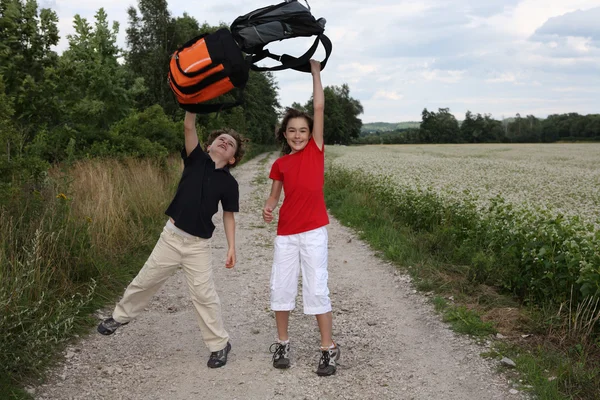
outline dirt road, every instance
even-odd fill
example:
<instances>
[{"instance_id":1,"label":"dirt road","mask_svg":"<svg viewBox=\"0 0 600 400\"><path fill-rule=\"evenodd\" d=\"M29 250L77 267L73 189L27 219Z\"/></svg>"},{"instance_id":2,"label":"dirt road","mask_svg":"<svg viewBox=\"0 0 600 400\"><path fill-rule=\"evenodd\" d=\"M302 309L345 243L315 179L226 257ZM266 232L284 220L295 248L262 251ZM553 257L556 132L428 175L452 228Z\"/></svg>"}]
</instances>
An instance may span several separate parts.
<instances>
[{"instance_id":1,"label":"dirt road","mask_svg":"<svg viewBox=\"0 0 600 400\"><path fill-rule=\"evenodd\" d=\"M212 370L206 367L208 351L203 344L181 271L170 278L141 316L109 337L94 333L69 347L65 353L65 362L53 370L47 384L31 389L37 399L209 399L213 400L278 399L516 399L523 398L495 370L496 364L478 356L485 349L450 331L433 311L426 298L412 288L409 277L397 272L394 267L381 260L349 230L332 218L328 228L330 249L329 257L330 289L334 312L334 336L343 350L337 375L321 379L314 373L318 360L319 335L314 317L302 315L301 296L290 319L290 334L292 346L292 368L283 371L272 368L269 347L276 337L273 314L269 308L269 281L275 226L263 224L260 211L270 188L268 173L275 154L256 158L234 172L240 184L241 209L237 219L237 266L231 271L223 267L225 257L224 236L220 220L213 241L216 276L226 324L233 347L228 364L220 369Z\"/></svg>"}]
</instances>

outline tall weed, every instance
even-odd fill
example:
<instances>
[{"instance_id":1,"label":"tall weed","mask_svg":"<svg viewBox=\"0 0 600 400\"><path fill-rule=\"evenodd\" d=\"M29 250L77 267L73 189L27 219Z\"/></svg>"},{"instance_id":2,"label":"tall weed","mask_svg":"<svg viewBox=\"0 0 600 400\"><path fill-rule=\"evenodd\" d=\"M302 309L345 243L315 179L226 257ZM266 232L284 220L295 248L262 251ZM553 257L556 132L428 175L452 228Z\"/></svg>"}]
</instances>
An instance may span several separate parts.
<instances>
[{"instance_id":1,"label":"tall weed","mask_svg":"<svg viewBox=\"0 0 600 400\"><path fill-rule=\"evenodd\" d=\"M163 213L174 191L181 165L179 160L161 164L140 160L115 161L111 160L80 161L66 167L52 169L44 184L31 190L26 187L14 191L14 198L4 202L0 209L0 329L0 373L3 381L13 384L41 374L45 365L51 360L58 346L77 332L89 326L88 315L116 292L121 291L124 283L140 268L140 263L156 240L160 226L166 218Z\"/></svg>"}]
</instances>

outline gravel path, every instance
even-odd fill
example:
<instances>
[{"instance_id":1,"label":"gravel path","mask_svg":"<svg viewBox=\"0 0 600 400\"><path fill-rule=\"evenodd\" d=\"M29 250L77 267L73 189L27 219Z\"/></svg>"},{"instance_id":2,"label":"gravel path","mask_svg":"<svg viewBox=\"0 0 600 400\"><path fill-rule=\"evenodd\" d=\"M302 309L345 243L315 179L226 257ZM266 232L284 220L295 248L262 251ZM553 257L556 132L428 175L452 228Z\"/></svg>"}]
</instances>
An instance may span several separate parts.
<instances>
[{"instance_id":1,"label":"gravel path","mask_svg":"<svg viewBox=\"0 0 600 400\"><path fill-rule=\"evenodd\" d=\"M374 252L351 231L332 218L328 228L330 249L329 257L330 287L334 313L334 336L343 351L336 376L321 379L314 373L318 359L319 334L314 317L302 315L301 296L290 318L290 334L292 346L292 368L283 371L272 368L269 347L276 337L274 316L269 307L269 279L275 226L263 224L260 211L270 188L268 173L275 154L257 158L236 169L235 174L240 184L241 209L237 219L237 239L238 265L232 270L224 269L225 241L222 226L219 220L213 243L217 284L222 303L225 321L233 347L228 364L220 369L212 370L206 367L208 351L203 344L181 271L171 277L143 313L133 322L107 337L94 333L72 345L65 351L65 361L53 370L47 383L29 390L39 399L210 399L214 400L257 399L521 399L522 394L512 390L504 378L495 372L496 363L482 359L479 354L486 349L461 336L453 334L433 311L426 298L411 287L410 278L375 256Z\"/></svg>"}]
</instances>

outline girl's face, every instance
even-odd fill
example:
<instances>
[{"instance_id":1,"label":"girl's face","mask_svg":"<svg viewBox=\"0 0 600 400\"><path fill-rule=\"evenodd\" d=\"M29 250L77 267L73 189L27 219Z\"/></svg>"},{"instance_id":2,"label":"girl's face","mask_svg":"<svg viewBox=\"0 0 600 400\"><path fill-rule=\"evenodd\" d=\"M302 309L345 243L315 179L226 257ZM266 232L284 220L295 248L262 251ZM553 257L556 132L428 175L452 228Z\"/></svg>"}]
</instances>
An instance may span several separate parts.
<instances>
[{"instance_id":1,"label":"girl's face","mask_svg":"<svg viewBox=\"0 0 600 400\"><path fill-rule=\"evenodd\" d=\"M291 155L302 150L306 147L310 138L311 134L308 123L305 118L301 117L291 118L288 122L284 135L291 150Z\"/></svg>"}]
</instances>

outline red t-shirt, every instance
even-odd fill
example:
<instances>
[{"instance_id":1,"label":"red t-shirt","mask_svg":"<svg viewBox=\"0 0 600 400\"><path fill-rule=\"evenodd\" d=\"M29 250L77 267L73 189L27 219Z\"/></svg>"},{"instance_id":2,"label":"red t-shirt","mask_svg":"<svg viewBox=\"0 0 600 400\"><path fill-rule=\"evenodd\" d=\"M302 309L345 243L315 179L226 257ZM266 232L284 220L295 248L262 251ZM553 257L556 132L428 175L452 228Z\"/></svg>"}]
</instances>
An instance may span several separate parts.
<instances>
[{"instance_id":1,"label":"red t-shirt","mask_svg":"<svg viewBox=\"0 0 600 400\"><path fill-rule=\"evenodd\" d=\"M323 192L324 178L324 147L320 150L312 138L304 149L296 153L283 156L276 160L271 169L269 177L274 180L282 181L285 197L279 213L277 235L292 235L312 230L324 226L329 223Z\"/></svg>"}]
</instances>

